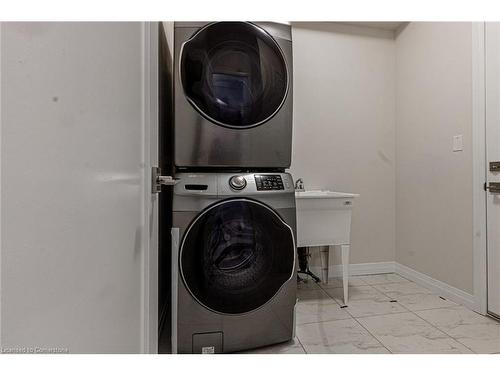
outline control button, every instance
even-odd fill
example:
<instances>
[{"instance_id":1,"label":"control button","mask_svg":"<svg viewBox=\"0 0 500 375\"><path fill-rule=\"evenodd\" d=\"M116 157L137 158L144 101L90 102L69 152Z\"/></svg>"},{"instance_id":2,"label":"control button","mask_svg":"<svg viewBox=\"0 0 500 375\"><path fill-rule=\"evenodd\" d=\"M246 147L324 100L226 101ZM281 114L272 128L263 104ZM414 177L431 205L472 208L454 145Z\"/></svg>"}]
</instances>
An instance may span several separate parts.
<instances>
[{"instance_id":1,"label":"control button","mask_svg":"<svg viewBox=\"0 0 500 375\"><path fill-rule=\"evenodd\" d=\"M247 183L246 179L242 176L232 176L229 181L230 186L234 189L237 190L241 190L245 188L247 184Z\"/></svg>"}]
</instances>

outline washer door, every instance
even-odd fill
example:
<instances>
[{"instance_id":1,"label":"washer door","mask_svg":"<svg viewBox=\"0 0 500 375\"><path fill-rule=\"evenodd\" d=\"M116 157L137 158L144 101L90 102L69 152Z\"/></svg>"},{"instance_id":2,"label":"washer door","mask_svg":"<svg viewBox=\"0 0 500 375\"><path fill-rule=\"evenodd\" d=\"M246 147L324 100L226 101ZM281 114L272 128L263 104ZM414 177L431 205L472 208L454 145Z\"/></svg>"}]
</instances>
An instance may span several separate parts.
<instances>
[{"instance_id":1,"label":"washer door","mask_svg":"<svg viewBox=\"0 0 500 375\"><path fill-rule=\"evenodd\" d=\"M182 45L180 63L181 80L184 90L185 96L198 112L214 123L231 128L248 128L265 123L279 110L285 100L288 89L288 77L286 63L282 50L273 38L261 28L249 22L220 22L207 25Z\"/></svg>"},{"instance_id":2,"label":"washer door","mask_svg":"<svg viewBox=\"0 0 500 375\"><path fill-rule=\"evenodd\" d=\"M270 301L280 289L293 275L295 260L295 245L292 229L269 207L256 201L245 199L229 199L210 207L199 215L186 231L181 245L180 256L180 269L184 283L194 298L205 307L219 313L230 314L240 314L249 312L258 308Z\"/></svg>"}]
</instances>

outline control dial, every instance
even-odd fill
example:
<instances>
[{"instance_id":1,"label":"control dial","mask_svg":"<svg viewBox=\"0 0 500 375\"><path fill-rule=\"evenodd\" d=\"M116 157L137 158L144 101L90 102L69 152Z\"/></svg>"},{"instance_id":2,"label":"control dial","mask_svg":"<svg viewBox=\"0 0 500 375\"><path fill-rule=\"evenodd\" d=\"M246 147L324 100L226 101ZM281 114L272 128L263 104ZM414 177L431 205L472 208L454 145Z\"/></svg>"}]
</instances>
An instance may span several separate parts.
<instances>
[{"instance_id":1,"label":"control dial","mask_svg":"<svg viewBox=\"0 0 500 375\"><path fill-rule=\"evenodd\" d=\"M236 190L241 190L245 188L247 184L247 183L246 179L242 176L232 176L229 181L230 187Z\"/></svg>"}]
</instances>

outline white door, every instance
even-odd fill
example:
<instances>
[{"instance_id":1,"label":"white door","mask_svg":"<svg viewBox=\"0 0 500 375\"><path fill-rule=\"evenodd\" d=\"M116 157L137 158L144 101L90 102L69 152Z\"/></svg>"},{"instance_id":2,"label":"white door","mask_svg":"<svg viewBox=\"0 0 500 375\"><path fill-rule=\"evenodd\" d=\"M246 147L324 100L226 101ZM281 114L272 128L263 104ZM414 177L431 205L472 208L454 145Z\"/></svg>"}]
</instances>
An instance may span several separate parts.
<instances>
[{"instance_id":1,"label":"white door","mask_svg":"<svg viewBox=\"0 0 500 375\"><path fill-rule=\"evenodd\" d=\"M156 226L155 197L150 194L150 165L156 164L155 71L154 42L156 25L137 23L1 23L1 30L1 275L0 346L4 352L11 350L41 351L54 350L73 353L135 353L156 351L156 248Z\"/></svg>"},{"instance_id":2,"label":"white door","mask_svg":"<svg viewBox=\"0 0 500 375\"><path fill-rule=\"evenodd\" d=\"M500 167L497 171L491 170L490 165L493 162L500 161L500 23L488 22L486 25L486 75L485 79L486 83L486 139L487 183L490 188L487 194L487 261L487 270L488 290L487 303L488 313L500 316L500 190L496 192L490 187L496 182L500 183Z\"/></svg>"}]
</instances>

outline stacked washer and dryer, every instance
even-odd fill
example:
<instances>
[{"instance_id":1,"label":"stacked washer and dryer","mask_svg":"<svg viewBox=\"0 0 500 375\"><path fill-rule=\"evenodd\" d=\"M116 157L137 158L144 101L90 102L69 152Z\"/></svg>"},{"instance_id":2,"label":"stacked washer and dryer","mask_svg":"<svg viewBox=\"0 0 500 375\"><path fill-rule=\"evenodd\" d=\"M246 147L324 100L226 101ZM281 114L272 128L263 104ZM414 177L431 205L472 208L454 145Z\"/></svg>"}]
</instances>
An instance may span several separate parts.
<instances>
[{"instance_id":1,"label":"stacked washer and dryer","mask_svg":"<svg viewBox=\"0 0 500 375\"><path fill-rule=\"evenodd\" d=\"M289 25L260 22L217 22L213 23L174 23L174 152L175 176L179 182L174 186L172 208L172 279L171 344L173 353L220 353L241 351L292 340L294 332L294 310L296 299L296 220L294 186L291 175L284 171L290 166L292 139L292 53L291 30Z\"/></svg>"}]
</instances>

